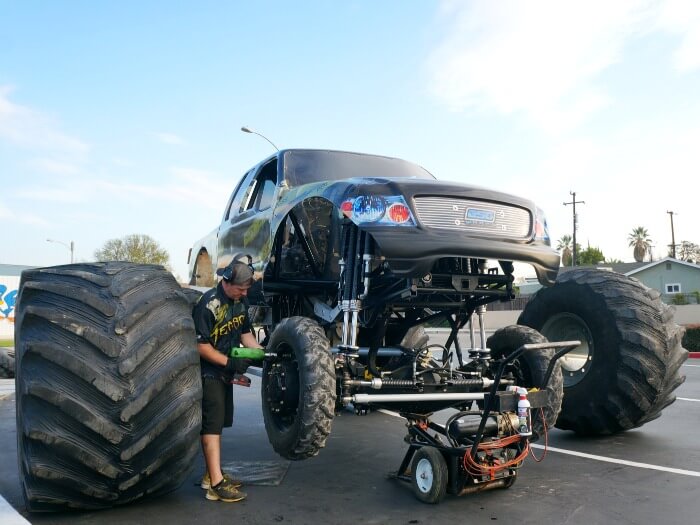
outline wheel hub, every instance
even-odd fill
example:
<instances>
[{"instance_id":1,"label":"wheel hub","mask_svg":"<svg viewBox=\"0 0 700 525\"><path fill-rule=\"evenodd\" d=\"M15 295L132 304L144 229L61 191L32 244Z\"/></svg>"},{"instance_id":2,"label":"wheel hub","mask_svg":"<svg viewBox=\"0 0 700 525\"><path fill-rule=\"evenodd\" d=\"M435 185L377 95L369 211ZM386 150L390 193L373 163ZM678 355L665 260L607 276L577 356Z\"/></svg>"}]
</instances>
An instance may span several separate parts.
<instances>
[{"instance_id":1,"label":"wheel hub","mask_svg":"<svg viewBox=\"0 0 700 525\"><path fill-rule=\"evenodd\" d=\"M433 470L429 460L425 459L422 459L417 463L415 475L418 488L422 493L428 493L431 489L433 485Z\"/></svg>"},{"instance_id":2,"label":"wheel hub","mask_svg":"<svg viewBox=\"0 0 700 525\"><path fill-rule=\"evenodd\" d=\"M299 383L298 370L296 362L289 360L281 360L272 364L268 375L269 381L267 385L266 394L267 399L272 411L277 413L281 416L292 414L297 411L299 395Z\"/></svg>"},{"instance_id":3,"label":"wheel hub","mask_svg":"<svg viewBox=\"0 0 700 525\"><path fill-rule=\"evenodd\" d=\"M565 312L554 315L548 319L540 331L546 337L551 341L581 340L581 344L560 359L565 387L574 386L589 372L594 353L593 337L589 328L583 319L573 313Z\"/></svg>"}]
</instances>

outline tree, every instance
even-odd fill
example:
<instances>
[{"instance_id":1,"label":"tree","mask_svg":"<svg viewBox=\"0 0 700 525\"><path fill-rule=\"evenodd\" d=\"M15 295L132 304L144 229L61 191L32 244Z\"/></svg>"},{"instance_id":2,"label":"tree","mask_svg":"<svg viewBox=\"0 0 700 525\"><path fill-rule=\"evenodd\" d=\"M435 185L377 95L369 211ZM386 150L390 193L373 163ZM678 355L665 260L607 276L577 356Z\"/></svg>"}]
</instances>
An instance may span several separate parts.
<instances>
[{"instance_id":1,"label":"tree","mask_svg":"<svg viewBox=\"0 0 700 525\"><path fill-rule=\"evenodd\" d=\"M639 226L632 231L628 236L629 246L634 248L633 252L634 258L636 262L643 262L645 256L651 249L651 244L652 240L649 236L646 228Z\"/></svg>"},{"instance_id":2,"label":"tree","mask_svg":"<svg viewBox=\"0 0 700 525\"><path fill-rule=\"evenodd\" d=\"M577 263L581 265L594 265L606 260L602 252L598 247L589 247L584 250L580 251L577 256Z\"/></svg>"},{"instance_id":3,"label":"tree","mask_svg":"<svg viewBox=\"0 0 700 525\"><path fill-rule=\"evenodd\" d=\"M97 261L126 261L145 264L158 264L169 267L169 255L167 251L159 246L157 242L149 236L144 234L132 234L118 239L111 239L106 242L100 250L95 251L94 255Z\"/></svg>"},{"instance_id":4,"label":"tree","mask_svg":"<svg viewBox=\"0 0 700 525\"><path fill-rule=\"evenodd\" d=\"M610 259L606 259L603 261L607 264L622 264L623 262L622 260L614 258L608 258Z\"/></svg>"},{"instance_id":5,"label":"tree","mask_svg":"<svg viewBox=\"0 0 700 525\"><path fill-rule=\"evenodd\" d=\"M572 266L572 238L569 234L564 234L558 241L557 250L562 251L561 258L562 266Z\"/></svg>"},{"instance_id":6,"label":"tree","mask_svg":"<svg viewBox=\"0 0 700 525\"><path fill-rule=\"evenodd\" d=\"M698 262L700 259L700 248L697 244L686 241L682 241L680 247L678 251L678 258L683 261L690 262Z\"/></svg>"}]
</instances>

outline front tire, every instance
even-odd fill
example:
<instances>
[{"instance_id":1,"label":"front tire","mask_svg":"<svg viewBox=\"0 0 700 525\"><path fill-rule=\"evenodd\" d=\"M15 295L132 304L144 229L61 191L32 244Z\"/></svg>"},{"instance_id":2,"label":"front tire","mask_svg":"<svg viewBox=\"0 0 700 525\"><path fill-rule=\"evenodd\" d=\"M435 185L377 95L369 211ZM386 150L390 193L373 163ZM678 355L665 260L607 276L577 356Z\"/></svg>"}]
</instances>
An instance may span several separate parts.
<instances>
[{"instance_id":1,"label":"front tire","mask_svg":"<svg viewBox=\"0 0 700 525\"><path fill-rule=\"evenodd\" d=\"M262 405L265 426L269 440L275 451L285 458L293 460L305 459L317 455L320 449L324 447L331 430L336 398L336 383L334 363L324 331L315 321L304 317L291 317L282 320L274 330L267 345L267 352L276 352L278 356L274 361L265 363L262 381Z\"/></svg>"},{"instance_id":2,"label":"front tire","mask_svg":"<svg viewBox=\"0 0 700 525\"><path fill-rule=\"evenodd\" d=\"M552 348L543 350L526 351L517 358L506 370L511 370L514 374L518 386L528 388L541 387L550 361L554 354ZM547 338L535 330L526 326L511 325L498 330L487 340L487 345L491 350L491 354L494 359L502 359L524 344L548 342ZM548 402L547 407L543 408L544 422L538 409L532 409L532 432L531 442L536 442L545 431L545 421L547 429L553 427L561 410L563 393L563 383L561 367L555 366L546 388L548 395Z\"/></svg>"},{"instance_id":3,"label":"front tire","mask_svg":"<svg viewBox=\"0 0 700 525\"><path fill-rule=\"evenodd\" d=\"M198 435L201 425L201 382L191 309L172 275L160 266L114 262L70 265L23 271L16 317L16 351L17 357L16 406L19 469L27 508L31 511L104 508L127 503L148 495L157 495L176 489L187 476L198 448Z\"/></svg>"},{"instance_id":4,"label":"front tire","mask_svg":"<svg viewBox=\"0 0 700 525\"><path fill-rule=\"evenodd\" d=\"M431 446L424 446L417 450L414 456L411 469L411 476L413 491L417 498L422 502L432 504L438 503L445 497L448 480L448 470L446 461L441 452L437 449Z\"/></svg>"},{"instance_id":5,"label":"front tire","mask_svg":"<svg viewBox=\"0 0 700 525\"><path fill-rule=\"evenodd\" d=\"M663 409L675 400L674 390L685 381L679 370L689 353L680 345L684 330L673 322L673 309L662 302L659 293L646 287L639 281L614 272L598 270L572 270L561 275L553 287L541 289L529 302L517 322L537 329L551 341L579 339L583 344L561 360L564 376L564 399L556 427L585 435L599 435L610 434L638 427L660 416Z\"/></svg>"}]
</instances>

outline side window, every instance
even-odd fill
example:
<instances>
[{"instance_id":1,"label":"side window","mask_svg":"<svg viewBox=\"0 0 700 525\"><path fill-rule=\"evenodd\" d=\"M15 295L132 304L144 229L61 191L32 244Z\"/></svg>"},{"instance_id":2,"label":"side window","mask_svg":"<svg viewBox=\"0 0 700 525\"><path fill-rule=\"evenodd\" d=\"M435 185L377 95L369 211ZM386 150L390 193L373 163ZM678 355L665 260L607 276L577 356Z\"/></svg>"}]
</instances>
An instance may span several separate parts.
<instances>
[{"instance_id":1,"label":"side window","mask_svg":"<svg viewBox=\"0 0 700 525\"><path fill-rule=\"evenodd\" d=\"M259 171L254 181L249 185L241 204L240 212L242 212L256 208L260 210L268 208L271 206L276 187L277 177L277 160L275 159L262 167Z\"/></svg>"},{"instance_id":2,"label":"side window","mask_svg":"<svg viewBox=\"0 0 700 525\"><path fill-rule=\"evenodd\" d=\"M254 199L255 191L258 185L259 181L258 179L253 179L246 189L243 196L240 207L239 212L243 212L248 210L252 208L254 203Z\"/></svg>"},{"instance_id":3,"label":"side window","mask_svg":"<svg viewBox=\"0 0 700 525\"><path fill-rule=\"evenodd\" d=\"M269 179L264 179L263 186L260 192L260 196L257 207L258 209L263 210L268 208L272 205L276 186L275 182Z\"/></svg>"},{"instance_id":4,"label":"side window","mask_svg":"<svg viewBox=\"0 0 700 525\"><path fill-rule=\"evenodd\" d=\"M239 213L239 209L244 195L248 192L244 191L250 186L250 181L253 175L253 170L249 170L241 180L234 192L225 216L224 220L228 220Z\"/></svg>"}]
</instances>

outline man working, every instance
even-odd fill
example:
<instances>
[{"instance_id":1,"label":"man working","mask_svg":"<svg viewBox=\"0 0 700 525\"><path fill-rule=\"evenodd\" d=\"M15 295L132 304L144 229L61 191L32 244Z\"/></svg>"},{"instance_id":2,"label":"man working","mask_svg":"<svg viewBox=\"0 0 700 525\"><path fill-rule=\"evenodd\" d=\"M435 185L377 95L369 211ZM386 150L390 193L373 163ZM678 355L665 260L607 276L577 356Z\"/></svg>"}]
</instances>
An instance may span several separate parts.
<instances>
[{"instance_id":1,"label":"man working","mask_svg":"<svg viewBox=\"0 0 700 525\"><path fill-rule=\"evenodd\" d=\"M245 373L251 360L228 357L232 348L242 346L252 348L261 348L252 332L248 316L248 304L245 298L253 282L253 272L247 264L234 260L228 266L218 269L216 274L223 277L218 286L203 295L193 309L193 315L197 337L197 345L200 356L203 389L201 442L206 465L206 472L201 483L202 488L207 489L206 499L228 502L240 501L247 495L238 489L242 484L221 470L221 434L223 428L232 426L233 414L233 397L231 381L235 373Z\"/></svg>"}]
</instances>

